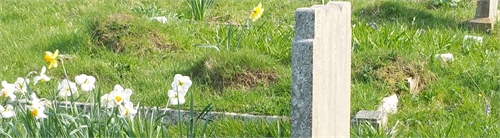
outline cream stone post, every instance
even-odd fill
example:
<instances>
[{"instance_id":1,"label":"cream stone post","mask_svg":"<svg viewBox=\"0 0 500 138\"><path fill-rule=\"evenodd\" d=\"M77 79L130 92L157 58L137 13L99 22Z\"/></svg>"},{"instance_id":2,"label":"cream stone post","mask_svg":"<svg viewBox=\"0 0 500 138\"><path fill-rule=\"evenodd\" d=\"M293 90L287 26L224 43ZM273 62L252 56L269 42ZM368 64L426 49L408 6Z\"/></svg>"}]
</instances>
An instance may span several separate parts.
<instances>
[{"instance_id":1,"label":"cream stone post","mask_svg":"<svg viewBox=\"0 0 500 138\"><path fill-rule=\"evenodd\" d=\"M292 46L292 111L291 115L292 137L350 137L350 91L351 59L351 4L348 2L331 2L326 5L316 5L309 8L300 8L295 11L295 36Z\"/></svg>"},{"instance_id":2,"label":"cream stone post","mask_svg":"<svg viewBox=\"0 0 500 138\"><path fill-rule=\"evenodd\" d=\"M477 3L476 13L474 19L472 19L469 23L472 28L474 28L487 31L493 31L491 30L494 26L494 24L497 20L496 17L497 12L498 0L478 0Z\"/></svg>"}]
</instances>

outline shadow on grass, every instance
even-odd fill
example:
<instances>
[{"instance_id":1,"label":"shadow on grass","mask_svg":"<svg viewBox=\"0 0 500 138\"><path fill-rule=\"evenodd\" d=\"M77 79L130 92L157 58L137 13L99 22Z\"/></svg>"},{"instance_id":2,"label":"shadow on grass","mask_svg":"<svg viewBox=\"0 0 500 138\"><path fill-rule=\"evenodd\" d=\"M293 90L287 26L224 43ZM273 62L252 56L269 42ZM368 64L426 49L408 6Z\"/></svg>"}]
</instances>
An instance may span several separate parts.
<instances>
[{"instance_id":1,"label":"shadow on grass","mask_svg":"<svg viewBox=\"0 0 500 138\"><path fill-rule=\"evenodd\" d=\"M439 9L418 8L414 5L419 5L424 7L429 6L425 3L413 2L406 2L384 1L386 2L377 3L372 6L368 6L364 8L354 11L353 15L358 17L358 19L363 20L367 22L372 22L380 24L387 24L396 23L403 24L409 26L415 26L419 28L443 28L441 27L450 28L468 28L467 22L460 22L455 19L448 17L439 17L431 13L433 9L434 10L441 10Z\"/></svg>"},{"instance_id":2,"label":"shadow on grass","mask_svg":"<svg viewBox=\"0 0 500 138\"><path fill-rule=\"evenodd\" d=\"M80 33L67 33L65 34L61 34L53 36L48 40L47 39L48 43L44 44L36 44L36 45L32 47L31 46L32 50L39 51L41 50L54 52L57 48L60 52L64 50L64 53L73 53L77 51L81 48L81 46L85 45L85 40L86 40L85 36ZM43 49L39 48L43 47Z\"/></svg>"}]
</instances>

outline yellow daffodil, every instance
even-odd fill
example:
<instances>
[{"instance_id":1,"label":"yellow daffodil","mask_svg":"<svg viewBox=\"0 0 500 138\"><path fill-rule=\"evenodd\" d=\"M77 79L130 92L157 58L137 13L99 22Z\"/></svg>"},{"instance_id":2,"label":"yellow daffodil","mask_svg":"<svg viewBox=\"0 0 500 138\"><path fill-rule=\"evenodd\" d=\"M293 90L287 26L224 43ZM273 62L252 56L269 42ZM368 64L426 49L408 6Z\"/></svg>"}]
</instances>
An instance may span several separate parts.
<instances>
[{"instance_id":1,"label":"yellow daffodil","mask_svg":"<svg viewBox=\"0 0 500 138\"><path fill-rule=\"evenodd\" d=\"M253 9L251 14L249 18L253 20L251 21L255 21L259 19L262 15L264 11L263 7L262 9L262 5L260 2L259 5Z\"/></svg>"},{"instance_id":2,"label":"yellow daffodil","mask_svg":"<svg viewBox=\"0 0 500 138\"><path fill-rule=\"evenodd\" d=\"M58 54L58 50L57 50L53 53L49 51L46 51L45 54L44 58L45 62L49 63L49 64L48 68L51 69L53 67L57 67L57 60Z\"/></svg>"}]
</instances>

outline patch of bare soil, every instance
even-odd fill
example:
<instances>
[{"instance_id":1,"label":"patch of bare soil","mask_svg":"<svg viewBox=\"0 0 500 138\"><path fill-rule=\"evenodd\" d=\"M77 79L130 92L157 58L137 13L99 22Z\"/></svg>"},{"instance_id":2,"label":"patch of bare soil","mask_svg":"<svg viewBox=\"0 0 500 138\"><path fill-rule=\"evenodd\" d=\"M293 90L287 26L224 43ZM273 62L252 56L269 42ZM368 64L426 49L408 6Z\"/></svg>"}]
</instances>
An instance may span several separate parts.
<instances>
[{"instance_id":1,"label":"patch of bare soil","mask_svg":"<svg viewBox=\"0 0 500 138\"><path fill-rule=\"evenodd\" d=\"M278 77L277 73L272 71L267 71L260 69L251 69L243 65L234 65L240 67L240 69L235 71L230 71L224 67L218 66L216 64L217 61L213 58L210 58L204 62L205 75L208 76L212 84L213 85L221 90L225 88L234 88L251 89L257 86L262 85L266 86L276 81ZM231 68L230 66L226 68Z\"/></svg>"},{"instance_id":2,"label":"patch of bare soil","mask_svg":"<svg viewBox=\"0 0 500 138\"><path fill-rule=\"evenodd\" d=\"M425 63L421 62L406 62L400 58L398 56L387 65L377 69L375 72L375 75L383 79L392 86L394 86L395 91L400 92L406 90L410 91L410 93L414 94L418 94L425 88L426 84L428 84L436 78L432 74L432 73L425 71L424 68Z\"/></svg>"}]
</instances>

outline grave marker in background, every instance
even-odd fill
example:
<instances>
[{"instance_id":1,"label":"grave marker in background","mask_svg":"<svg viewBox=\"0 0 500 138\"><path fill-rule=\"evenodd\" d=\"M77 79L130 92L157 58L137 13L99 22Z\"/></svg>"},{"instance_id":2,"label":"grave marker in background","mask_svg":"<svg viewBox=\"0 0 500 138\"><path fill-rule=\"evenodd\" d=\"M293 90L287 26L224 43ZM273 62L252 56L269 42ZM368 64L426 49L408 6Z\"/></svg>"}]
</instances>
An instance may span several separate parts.
<instances>
[{"instance_id":1,"label":"grave marker in background","mask_svg":"<svg viewBox=\"0 0 500 138\"><path fill-rule=\"evenodd\" d=\"M292 137L350 137L350 86L351 64L351 4L348 2L331 2L326 5L316 5L309 8L300 8L295 11L295 37L292 46L292 114L291 112Z\"/></svg>"},{"instance_id":2,"label":"grave marker in background","mask_svg":"<svg viewBox=\"0 0 500 138\"><path fill-rule=\"evenodd\" d=\"M474 18L470 21L469 22L471 27L477 29L487 31L493 31L491 30L494 26L494 24L497 20L496 19L498 0L478 0L477 3L476 13Z\"/></svg>"}]
</instances>

